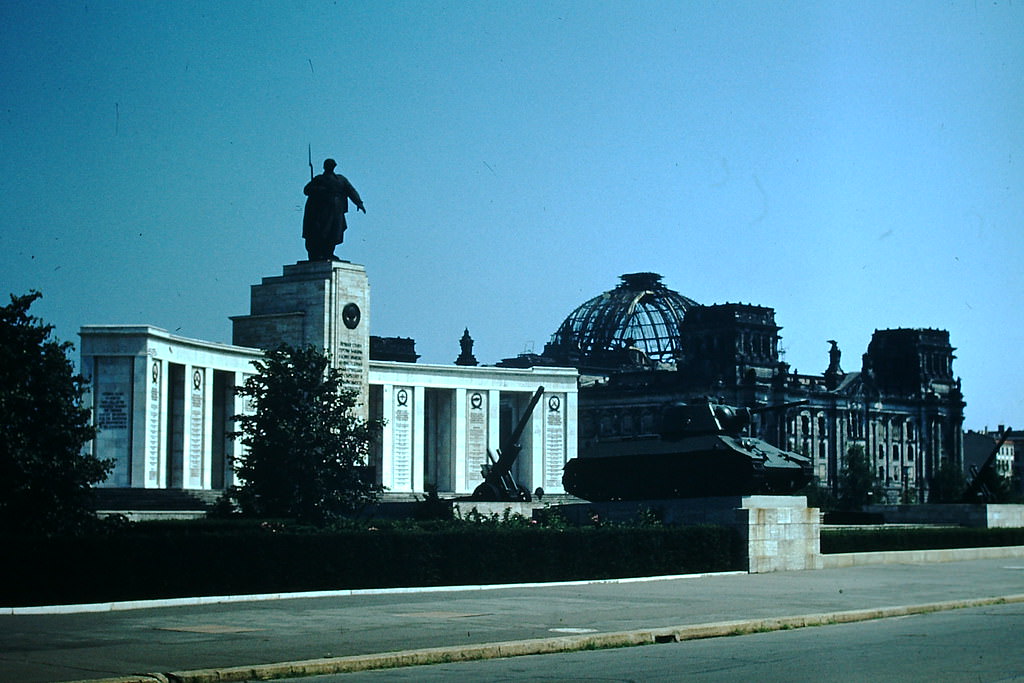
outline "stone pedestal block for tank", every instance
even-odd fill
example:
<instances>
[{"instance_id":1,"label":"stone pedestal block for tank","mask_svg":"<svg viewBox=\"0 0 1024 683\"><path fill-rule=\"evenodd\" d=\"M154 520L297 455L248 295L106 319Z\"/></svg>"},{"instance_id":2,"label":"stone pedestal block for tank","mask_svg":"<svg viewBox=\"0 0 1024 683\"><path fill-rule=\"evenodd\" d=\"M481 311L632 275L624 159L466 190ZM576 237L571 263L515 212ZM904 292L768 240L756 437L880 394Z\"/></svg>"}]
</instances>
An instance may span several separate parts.
<instances>
[{"instance_id":1,"label":"stone pedestal block for tank","mask_svg":"<svg viewBox=\"0 0 1024 683\"><path fill-rule=\"evenodd\" d=\"M282 276L263 278L262 283L251 287L250 315L233 317L233 344L270 350L283 342L296 347L314 346L326 351L334 367L343 372L346 386L357 391L360 398L358 410L363 418L367 418L369 349L369 286L364 266L343 261L302 262L284 267Z\"/></svg>"},{"instance_id":2,"label":"stone pedestal block for tank","mask_svg":"<svg viewBox=\"0 0 1024 683\"><path fill-rule=\"evenodd\" d=\"M786 570L821 569L820 538L820 510L808 507L804 496L775 496L757 495L743 497L740 507L736 511L736 526L747 542L748 570L751 574Z\"/></svg>"}]
</instances>

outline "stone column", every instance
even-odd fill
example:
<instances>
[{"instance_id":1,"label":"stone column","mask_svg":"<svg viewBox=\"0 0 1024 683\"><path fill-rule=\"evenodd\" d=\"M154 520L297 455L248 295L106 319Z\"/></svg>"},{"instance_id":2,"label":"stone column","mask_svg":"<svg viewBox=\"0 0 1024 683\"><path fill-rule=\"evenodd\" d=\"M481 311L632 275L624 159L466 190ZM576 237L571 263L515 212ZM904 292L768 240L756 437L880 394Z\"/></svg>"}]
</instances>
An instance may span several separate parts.
<instances>
[{"instance_id":1,"label":"stone column","mask_svg":"<svg viewBox=\"0 0 1024 683\"><path fill-rule=\"evenodd\" d=\"M414 404L412 458L410 463L411 471L410 491L424 491L425 451L425 408L426 404L425 395L425 388L417 385L414 389Z\"/></svg>"},{"instance_id":2,"label":"stone column","mask_svg":"<svg viewBox=\"0 0 1024 683\"><path fill-rule=\"evenodd\" d=\"M213 478L213 463L212 454L214 434L214 405L216 398L214 382L215 372L214 368L204 368L203 408L203 434L204 444L202 477L200 485L204 489L211 489Z\"/></svg>"},{"instance_id":3,"label":"stone column","mask_svg":"<svg viewBox=\"0 0 1024 683\"><path fill-rule=\"evenodd\" d=\"M236 474L230 464L235 458L241 457L247 449L239 439L230 439L225 451L226 467L224 481L225 488L240 484ZM232 390L230 400L230 414L234 416L248 413L248 400L235 391ZM233 375L233 386L243 386L249 376L246 372L236 371ZM238 423L232 420L230 427L232 431L236 431L241 427Z\"/></svg>"},{"instance_id":4,"label":"stone column","mask_svg":"<svg viewBox=\"0 0 1024 683\"><path fill-rule=\"evenodd\" d=\"M133 363L132 412L133 418L131 452L131 461L129 469L127 486L135 488L146 488L146 473L151 431L151 408L152 366L156 361L148 355L135 356Z\"/></svg>"},{"instance_id":5,"label":"stone column","mask_svg":"<svg viewBox=\"0 0 1024 683\"><path fill-rule=\"evenodd\" d=\"M468 431L467 427L468 421L467 389L457 387L455 394L453 415L454 423L457 427L454 431L453 481L453 491L460 494L467 492L467 472L469 467L467 451Z\"/></svg>"}]
</instances>

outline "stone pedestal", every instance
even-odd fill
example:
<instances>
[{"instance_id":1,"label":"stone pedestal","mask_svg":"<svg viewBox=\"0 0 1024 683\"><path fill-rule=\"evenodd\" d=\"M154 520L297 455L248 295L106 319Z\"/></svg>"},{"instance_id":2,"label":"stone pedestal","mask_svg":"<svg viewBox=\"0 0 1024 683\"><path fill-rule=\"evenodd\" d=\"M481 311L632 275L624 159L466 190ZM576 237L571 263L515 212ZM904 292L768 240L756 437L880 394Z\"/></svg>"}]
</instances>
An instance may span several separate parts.
<instances>
[{"instance_id":1,"label":"stone pedestal","mask_svg":"<svg viewBox=\"0 0 1024 683\"><path fill-rule=\"evenodd\" d=\"M269 350L282 343L297 347L314 346L328 353L332 365L344 374L346 386L357 391L359 396L358 413L365 419L368 413L369 319L369 285L364 266L343 261L303 262L283 267L283 276L267 277L251 288L251 303L249 315L233 317L233 344Z\"/></svg>"},{"instance_id":2,"label":"stone pedestal","mask_svg":"<svg viewBox=\"0 0 1024 683\"><path fill-rule=\"evenodd\" d=\"M748 560L748 572L753 573L821 568L820 539L820 511L816 508L808 508L805 496L778 496L756 495L743 497L740 507L736 511L736 526L746 541Z\"/></svg>"}]
</instances>

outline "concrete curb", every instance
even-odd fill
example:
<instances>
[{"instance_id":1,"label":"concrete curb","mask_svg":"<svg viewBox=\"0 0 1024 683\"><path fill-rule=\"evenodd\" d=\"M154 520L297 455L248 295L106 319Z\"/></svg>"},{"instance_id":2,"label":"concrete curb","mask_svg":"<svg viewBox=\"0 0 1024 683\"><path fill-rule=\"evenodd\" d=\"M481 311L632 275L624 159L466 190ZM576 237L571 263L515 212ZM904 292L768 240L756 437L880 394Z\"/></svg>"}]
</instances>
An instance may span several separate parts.
<instances>
[{"instance_id":1,"label":"concrete curb","mask_svg":"<svg viewBox=\"0 0 1024 683\"><path fill-rule=\"evenodd\" d=\"M11 616L90 613L170 607L296 599L335 598L356 596L448 592L482 591L517 588L557 587L605 584L623 584L736 575L746 575L747 571L728 571L687 574L548 582L468 585L384 588L374 589L349 589L280 593L210 596L122 601L99 603L83 603L62 605L13 607L0 607L0 616Z\"/></svg>"},{"instance_id":2,"label":"concrete curb","mask_svg":"<svg viewBox=\"0 0 1024 683\"><path fill-rule=\"evenodd\" d=\"M135 675L75 682L80 683L228 683L330 674L530 655L625 647L747 634L870 620L992 605L1024 603L1024 593L1006 596L956 600L916 605L884 607L784 617L730 621L660 628L470 645L434 648L237 667Z\"/></svg>"}]
</instances>

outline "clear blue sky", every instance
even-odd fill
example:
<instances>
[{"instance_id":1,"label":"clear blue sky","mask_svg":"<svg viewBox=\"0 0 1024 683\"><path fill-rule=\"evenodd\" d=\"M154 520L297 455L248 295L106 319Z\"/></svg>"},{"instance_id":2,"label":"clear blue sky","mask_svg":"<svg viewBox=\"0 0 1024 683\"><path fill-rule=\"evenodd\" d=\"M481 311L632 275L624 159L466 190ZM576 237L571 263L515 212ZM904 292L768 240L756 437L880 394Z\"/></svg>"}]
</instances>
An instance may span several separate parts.
<instances>
[{"instance_id":1,"label":"clear blue sky","mask_svg":"<svg viewBox=\"0 0 1024 683\"><path fill-rule=\"evenodd\" d=\"M949 329L966 395L968 427L1024 424L1024 290L1020 277L1024 222L1024 3L1001 0L866 2L120 2L88 1L0 4L0 282L3 293L44 292L34 310L73 343L82 324L147 323L190 337L230 342L230 316L248 313L249 286L306 256L299 236L309 143L316 163L332 155L365 199L368 214L352 214L340 257L366 265L371 281L373 333L414 337L423 362L451 363L464 327L471 329L478 359L487 364L544 344L570 310L635 271L659 271L668 286L702 303L746 302L774 307L788 361L802 373L820 373L828 366L828 339L839 340L845 371L856 371L874 328L927 327Z\"/></svg>"}]
</instances>

